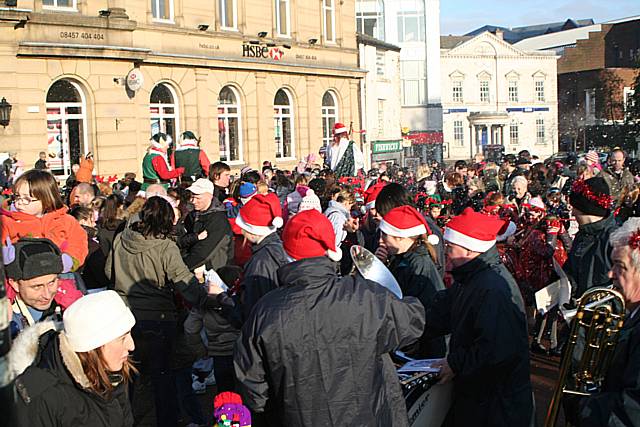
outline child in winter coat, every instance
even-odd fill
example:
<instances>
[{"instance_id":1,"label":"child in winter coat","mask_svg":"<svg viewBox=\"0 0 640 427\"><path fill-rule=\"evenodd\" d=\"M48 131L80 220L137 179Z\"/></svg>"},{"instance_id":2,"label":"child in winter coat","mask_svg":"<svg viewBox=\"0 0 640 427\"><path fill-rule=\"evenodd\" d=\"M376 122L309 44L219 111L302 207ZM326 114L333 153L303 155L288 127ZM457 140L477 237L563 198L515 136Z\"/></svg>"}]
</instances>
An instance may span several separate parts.
<instances>
[{"instance_id":1,"label":"child in winter coat","mask_svg":"<svg viewBox=\"0 0 640 427\"><path fill-rule=\"evenodd\" d=\"M54 177L49 172L33 169L24 173L14 184L14 202L10 210L4 210L0 211L2 218L2 242L10 241L15 242L22 237L45 237L54 242L61 249L64 268L63 272L75 271L83 264L88 253L87 234L76 220L71 216L67 214L67 209L63 203Z\"/></svg>"}]
</instances>

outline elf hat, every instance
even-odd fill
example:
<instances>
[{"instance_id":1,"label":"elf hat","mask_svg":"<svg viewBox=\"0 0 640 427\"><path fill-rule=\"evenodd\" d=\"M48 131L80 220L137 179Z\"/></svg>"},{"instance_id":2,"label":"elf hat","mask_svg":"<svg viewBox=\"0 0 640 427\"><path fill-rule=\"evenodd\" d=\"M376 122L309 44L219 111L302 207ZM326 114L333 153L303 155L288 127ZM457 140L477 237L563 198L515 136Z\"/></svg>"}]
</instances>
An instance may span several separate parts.
<instances>
[{"instance_id":1,"label":"elf hat","mask_svg":"<svg viewBox=\"0 0 640 427\"><path fill-rule=\"evenodd\" d=\"M270 234L274 232L283 225L282 212L279 199L273 192L266 194L258 194L251 198L249 202L241 208L236 219L236 225L248 232L257 235L262 236Z\"/></svg>"},{"instance_id":2,"label":"elf hat","mask_svg":"<svg viewBox=\"0 0 640 427\"><path fill-rule=\"evenodd\" d=\"M379 194L386 184L387 183L383 181L381 181L370 187L364 192L366 208L369 209L375 208L375 201Z\"/></svg>"},{"instance_id":3,"label":"elf hat","mask_svg":"<svg viewBox=\"0 0 640 427\"><path fill-rule=\"evenodd\" d=\"M349 131L348 130L344 124L337 122L334 124L333 133L334 136L342 133L346 133Z\"/></svg>"},{"instance_id":4,"label":"elf hat","mask_svg":"<svg viewBox=\"0 0 640 427\"><path fill-rule=\"evenodd\" d=\"M439 241L438 237L431 232L430 228L423 215L414 208L408 205L404 205L393 209L385 215L380 223L379 227L381 231L388 235L398 237L412 237L428 234L428 242L433 245L437 245Z\"/></svg>"},{"instance_id":5,"label":"elf hat","mask_svg":"<svg viewBox=\"0 0 640 427\"><path fill-rule=\"evenodd\" d=\"M444 239L450 243L461 246L471 251L483 253L487 251L495 245L497 236L504 225L504 221L493 215L488 215L476 212L472 208L468 207L460 214L447 223L444 234Z\"/></svg>"},{"instance_id":6,"label":"elf hat","mask_svg":"<svg viewBox=\"0 0 640 427\"><path fill-rule=\"evenodd\" d=\"M288 221L283 231L282 236L283 246L288 255L297 260L314 257L327 256L332 260L338 262L341 258L342 254L339 248L336 248L335 241L335 233L332 225L328 219L321 213L314 209L299 212Z\"/></svg>"}]
</instances>

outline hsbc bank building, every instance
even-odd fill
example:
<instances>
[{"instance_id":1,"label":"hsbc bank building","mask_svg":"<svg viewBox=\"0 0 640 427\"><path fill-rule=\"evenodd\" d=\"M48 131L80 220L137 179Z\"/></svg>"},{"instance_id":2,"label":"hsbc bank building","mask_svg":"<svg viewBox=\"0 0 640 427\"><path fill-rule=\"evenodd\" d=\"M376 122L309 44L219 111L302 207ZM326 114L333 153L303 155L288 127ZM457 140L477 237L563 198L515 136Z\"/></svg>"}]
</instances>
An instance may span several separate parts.
<instances>
[{"instance_id":1,"label":"hsbc bank building","mask_svg":"<svg viewBox=\"0 0 640 427\"><path fill-rule=\"evenodd\" d=\"M268 159L281 168L291 168L330 140L330 129L337 120L360 131L358 86L365 73L358 65L354 0L246 0L219 0L208 2L188 2L184 0L17 0L16 4L0 1L0 66L5 76L0 93L11 106L10 122L0 130L0 152L14 152L30 167L42 150L48 153L52 171L62 179L87 151L95 153L95 173L101 175L123 174L128 171L138 172L151 135L161 130L176 139L183 131L194 131L211 160L223 160L237 170L246 165L256 167ZM354 141L362 143L356 131Z\"/></svg>"}]
</instances>

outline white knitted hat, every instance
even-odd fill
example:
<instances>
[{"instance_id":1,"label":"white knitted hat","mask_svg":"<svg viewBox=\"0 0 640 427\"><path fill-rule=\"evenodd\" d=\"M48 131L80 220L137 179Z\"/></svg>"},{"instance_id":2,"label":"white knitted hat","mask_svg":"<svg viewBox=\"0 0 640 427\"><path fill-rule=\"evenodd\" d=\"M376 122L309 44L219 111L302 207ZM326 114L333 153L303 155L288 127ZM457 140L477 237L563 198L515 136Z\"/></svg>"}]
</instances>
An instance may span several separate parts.
<instances>
[{"instance_id":1,"label":"white knitted hat","mask_svg":"<svg viewBox=\"0 0 640 427\"><path fill-rule=\"evenodd\" d=\"M66 309L63 316L64 333L73 351L78 352L85 352L96 349L129 332L135 324L135 318L120 296L115 291L110 290L87 295L79 299Z\"/></svg>"},{"instance_id":2,"label":"white knitted hat","mask_svg":"<svg viewBox=\"0 0 640 427\"><path fill-rule=\"evenodd\" d=\"M312 189L308 189L299 206L298 212L307 210L314 209L320 212L322 212L320 199L318 197Z\"/></svg>"}]
</instances>

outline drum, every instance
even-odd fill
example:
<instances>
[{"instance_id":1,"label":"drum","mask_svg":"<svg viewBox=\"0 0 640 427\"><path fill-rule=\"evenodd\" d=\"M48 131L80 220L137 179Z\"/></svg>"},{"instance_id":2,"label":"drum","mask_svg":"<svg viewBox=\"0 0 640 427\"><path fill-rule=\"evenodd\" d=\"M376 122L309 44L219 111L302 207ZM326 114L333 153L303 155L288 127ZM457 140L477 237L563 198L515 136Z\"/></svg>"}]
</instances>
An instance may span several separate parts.
<instances>
[{"instance_id":1,"label":"drum","mask_svg":"<svg viewBox=\"0 0 640 427\"><path fill-rule=\"evenodd\" d=\"M418 372L414 373L398 373L408 413L409 427L439 427L443 422L450 407L453 385L450 381L448 384L437 384L437 374L432 372Z\"/></svg>"}]
</instances>

